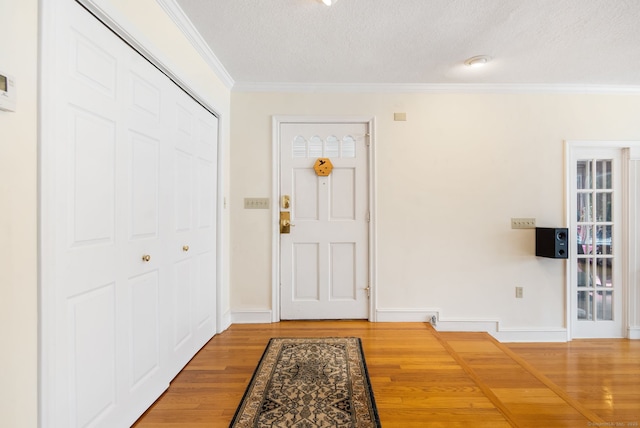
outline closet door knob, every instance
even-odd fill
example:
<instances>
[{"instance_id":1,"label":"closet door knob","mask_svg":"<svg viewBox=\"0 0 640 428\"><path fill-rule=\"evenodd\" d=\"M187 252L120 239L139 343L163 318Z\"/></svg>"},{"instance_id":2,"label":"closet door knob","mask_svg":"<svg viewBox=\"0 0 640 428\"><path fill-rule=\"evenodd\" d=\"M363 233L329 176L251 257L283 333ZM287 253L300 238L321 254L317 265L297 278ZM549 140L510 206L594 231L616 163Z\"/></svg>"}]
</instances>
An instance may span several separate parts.
<instances>
[{"instance_id":1,"label":"closet door knob","mask_svg":"<svg viewBox=\"0 0 640 428\"><path fill-rule=\"evenodd\" d=\"M149 262L151 260L151 256L147 254L142 256L142 260L145 262Z\"/></svg>"},{"instance_id":2,"label":"closet door knob","mask_svg":"<svg viewBox=\"0 0 640 428\"><path fill-rule=\"evenodd\" d=\"M185 252L189 251L189 247L188 245L184 245L182 248L183 251Z\"/></svg>"}]
</instances>

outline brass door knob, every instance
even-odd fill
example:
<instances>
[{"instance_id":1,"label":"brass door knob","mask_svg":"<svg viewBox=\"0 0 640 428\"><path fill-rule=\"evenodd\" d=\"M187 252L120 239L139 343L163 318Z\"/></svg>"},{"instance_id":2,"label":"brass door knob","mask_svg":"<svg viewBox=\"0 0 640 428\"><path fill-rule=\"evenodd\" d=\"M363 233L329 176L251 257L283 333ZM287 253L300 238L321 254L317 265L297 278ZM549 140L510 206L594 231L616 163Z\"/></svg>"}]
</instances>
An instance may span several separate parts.
<instances>
[{"instance_id":1,"label":"brass door knob","mask_svg":"<svg viewBox=\"0 0 640 428\"><path fill-rule=\"evenodd\" d=\"M189 247L188 245L184 245L182 248L183 251L185 252L189 251Z\"/></svg>"},{"instance_id":2,"label":"brass door knob","mask_svg":"<svg viewBox=\"0 0 640 428\"><path fill-rule=\"evenodd\" d=\"M151 256L147 254L142 256L142 260L145 262L149 262L151 260Z\"/></svg>"},{"instance_id":3,"label":"brass door knob","mask_svg":"<svg viewBox=\"0 0 640 428\"><path fill-rule=\"evenodd\" d=\"M290 233L290 227L291 227L295 226L291 223L290 218L290 212L280 212L280 233L286 234Z\"/></svg>"},{"instance_id":4,"label":"brass door knob","mask_svg":"<svg viewBox=\"0 0 640 428\"><path fill-rule=\"evenodd\" d=\"M282 219L281 222L281 227L284 228L295 227L295 224L292 224L289 219Z\"/></svg>"}]
</instances>

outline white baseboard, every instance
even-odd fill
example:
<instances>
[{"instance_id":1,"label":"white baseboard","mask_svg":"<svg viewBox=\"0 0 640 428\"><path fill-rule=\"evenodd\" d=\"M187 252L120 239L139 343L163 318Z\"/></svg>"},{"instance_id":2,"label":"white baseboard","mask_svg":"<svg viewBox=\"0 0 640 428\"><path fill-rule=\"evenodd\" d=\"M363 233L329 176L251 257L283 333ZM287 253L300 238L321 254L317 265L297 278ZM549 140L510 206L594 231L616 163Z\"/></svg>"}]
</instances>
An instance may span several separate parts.
<instances>
[{"instance_id":1,"label":"white baseboard","mask_svg":"<svg viewBox=\"0 0 640 428\"><path fill-rule=\"evenodd\" d=\"M567 338L568 334L566 329L562 328L556 329L502 329L494 333L490 333L500 342L503 343L526 342L567 342Z\"/></svg>"},{"instance_id":2,"label":"white baseboard","mask_svg":"<svg viewBox=\"0 0 640 428\"><path fill-rule=\"evenodd\" d=\"M375 322L431 322L432 317L436 317L436 330L450 332L487 332L501 342L567 342L567 330L562 328L526 329L516 329L500 328L500 320L494 319L441 319L437 308L425 308L421 309L377 309ZM244 311L231 311L230 320L227 312L224 318L229 319L229 324L241 324L272 323L272 310L248 310ZM629 338L640 339L640 328L629 328Z\"/></svg>"},{"instance_id":3,"label":"white baseboard","mask_svg":"<svg viewBox=\"0 0 640 428\"><path fill-rule=\"evenodd\" d=\"M438 316L438 309L426 309L380 309L376 310L376 315L375 322L430 322L432 316Z\"/></svg>"},{"instance_id":4,"label":"white baseboard","mask_svg":"<svg viewBox=\"0 0 640 428\"><path fill-rule=\"evenodd\" d=\"M245 324L268 323L272 323L272 314L271 310L249 310L245 311L231 311L231 323L236 324Z\"/></svg>"},{"instance_id":5,"label":"white baseboard","mask_svg":"<svg viewBox=\"0 0 640 428\"><path fill-rule=\"evenodd\" d=\"M628 332L628 338L631 339L636 340L640 340L640 327L629 327Z\"/></svg>"},{"instance_id":6,"label":"white baseboard","mask_svg":"<svg viewBox=\"0 0 640 428\"><path fill-rule=\"evenodd\" d=\"M435 327L437 331L456 332L486 332L492 335L495 335L499 328L499 321L491 319L439 319Z\"/></svg>"},{"instance_id":7,"label":"white baseboard","mask_svg":"<svg viewBox=\"0 0 640 428\"><path fill-rule=\"evenodd\" d=\"M510 329L500 328L500 319L467 319L441 318L439 308L422 308L420 309L380 309L376 311L376 322L430 322L433 316L437 317L435 327L437 331L458 332L487 332L501 342L567 342L567 331L563 328L525 329ZM637 330L636 334L640 334L640 329Z\"/></svg>"}]
</instances>

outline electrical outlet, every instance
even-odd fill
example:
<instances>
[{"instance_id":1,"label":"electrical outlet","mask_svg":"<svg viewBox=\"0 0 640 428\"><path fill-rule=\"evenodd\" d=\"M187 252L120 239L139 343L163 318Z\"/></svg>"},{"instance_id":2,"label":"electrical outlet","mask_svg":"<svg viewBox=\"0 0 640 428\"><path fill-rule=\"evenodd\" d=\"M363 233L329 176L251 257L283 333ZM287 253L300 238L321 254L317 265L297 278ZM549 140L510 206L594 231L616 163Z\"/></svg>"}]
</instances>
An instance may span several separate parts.
<instances>
[{"instance_id":1,"label":"electrical outlet","mask_svg":"<svg viewBox=\"0 0 640 428\"><path fill-rule=\"evenodd\" d=\"M534 229L536 226L536 219L534 218L511 218L511 228L514 229Z\"/></svg>"},{"instance_id":2,"label":"electrical outlet","mask_svg":"<svg viewBox=\"0 0 640 428\"><path fill-rule=\"evenodd\" d=\"M269 198L245 198L244 201L244 208L247 209L269 209L270 204L268 203L270 202Z\"/></svg>"},{"instance_id":3,"label":"electrical outlet","mask_svg":"<svg viewBox=\"0 0 640 428\"><path fill-rule=\"evenodd\" d=\"M516 291L515 296L517 298L523 298L523 287L516 287L515 290Z\"/></svg>"}]
</instances>

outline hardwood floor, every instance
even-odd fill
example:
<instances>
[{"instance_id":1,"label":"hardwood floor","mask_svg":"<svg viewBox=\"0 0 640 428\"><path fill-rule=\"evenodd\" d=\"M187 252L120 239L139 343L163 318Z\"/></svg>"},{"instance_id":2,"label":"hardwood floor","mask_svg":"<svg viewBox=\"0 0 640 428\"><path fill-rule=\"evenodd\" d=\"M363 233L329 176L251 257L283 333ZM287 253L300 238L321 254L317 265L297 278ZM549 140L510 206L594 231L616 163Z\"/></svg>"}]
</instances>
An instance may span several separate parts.
<instances>
[{"instance_id":1,"label":"hardwood floor","mask_svg":"<svg viewBox=\"0 0 640 428\"><path fill-rule=\"evenodd\" d=\"M607 426L640 427L640 340L575 340L569 343L555 343L542 346L531 344L509 344L509 349L525 360L533 369L544 374L548 380L567 395L595 413L602 419L612 424Z\"/></svg>"},{"instance_id":2,"label":"hardwood floor","mask_svg":"<svg viewBox=\"0 0 640 428\"><path fill-rule=\"evenodd\" d=\"M382 427L572 427L605 426L638 427L640 422L640 341L618 340L588 340L557 344L500 344L489 335L482 333L438 333L427 323L370 323L363 321L289 321L272 324L234 325L210 341L172 382L170 387L134 426L138 428L171 428L228 427L248 383L269 339L275 337L357 336L361 338Z\"/></svg>"}]
</instances>

